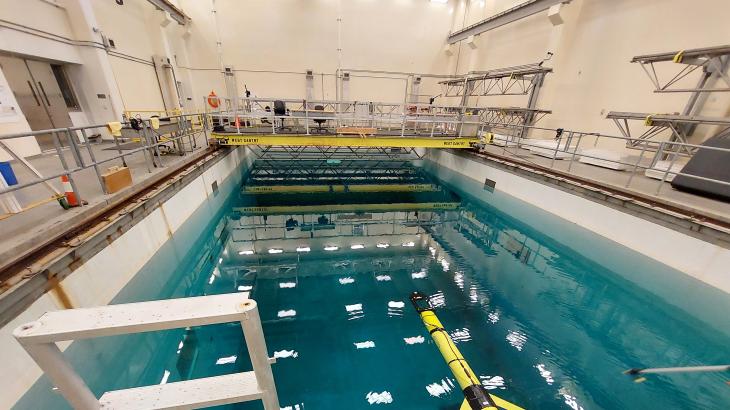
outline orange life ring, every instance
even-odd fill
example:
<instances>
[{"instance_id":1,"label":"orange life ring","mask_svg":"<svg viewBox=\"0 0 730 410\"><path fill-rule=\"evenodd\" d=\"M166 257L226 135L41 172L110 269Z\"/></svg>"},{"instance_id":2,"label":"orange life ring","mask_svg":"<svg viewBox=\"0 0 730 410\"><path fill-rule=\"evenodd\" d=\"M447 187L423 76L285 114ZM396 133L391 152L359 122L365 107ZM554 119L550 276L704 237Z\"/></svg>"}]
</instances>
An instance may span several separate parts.
<instances>
[{"instance_id":1,"label":"orange life ring","mask_svg":"<svg viewBox=\"0 0 730 410\"><path fill-rule=\"evenodd\" d=\"M219 107L219 99L214 91L213 92L212 90L207 99L208 104L214 109Z\"/></svg>"}]
</instances>

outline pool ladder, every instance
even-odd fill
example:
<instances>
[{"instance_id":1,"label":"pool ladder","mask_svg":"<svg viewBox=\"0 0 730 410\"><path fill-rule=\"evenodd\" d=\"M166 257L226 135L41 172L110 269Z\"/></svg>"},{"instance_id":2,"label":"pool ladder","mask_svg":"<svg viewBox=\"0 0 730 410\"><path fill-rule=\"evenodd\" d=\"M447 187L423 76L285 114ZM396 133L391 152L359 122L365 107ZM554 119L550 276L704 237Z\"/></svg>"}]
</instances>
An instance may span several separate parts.
<instances>
[{"instance_id":1,"label":"pool ladder","mask_svg":"<svg viewBox=\"0 0 730 410\"><path fill-rule=\"evenodd\" d=\"M262 400L266 410L280 410L271 364L275 360L269 358L256 302L243 293L226 294L164 300L47 312L36 321L22 325L14 331L14 336L49 378L66 400L77 410L117 409L140 409L198 408L256 400ZM56 342L107 336L129 334L215 324L240 321L248 351L253 367L253 371L106 392L98 399L64 357Z\"/></svg>"}]
</instances>

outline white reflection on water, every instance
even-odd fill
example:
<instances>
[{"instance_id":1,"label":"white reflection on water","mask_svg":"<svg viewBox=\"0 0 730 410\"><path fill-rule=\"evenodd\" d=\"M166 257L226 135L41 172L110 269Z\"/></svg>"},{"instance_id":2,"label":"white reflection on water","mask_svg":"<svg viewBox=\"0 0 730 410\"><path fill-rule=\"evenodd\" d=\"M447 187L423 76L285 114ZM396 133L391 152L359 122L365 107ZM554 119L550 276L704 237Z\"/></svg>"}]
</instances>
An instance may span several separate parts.
<instances>
[{"instance_id":1,"label":"white reflection on water","mask_svg":"<svg viewBox=\"0 0 730 410\"><path fill-rule=\"evenodd\" d=\"M291 358L297 358L299 353L294 350L282 350L280 351L275 351L274 354L274 358L278 359Z\"/></svg>"},{"instance_id":2,"label":"white reflection on water","mask_svg":"<svg viewBox=\"0 0 730 410\"><path fill-rule=\"evenodd\" d=\"M163 385L166 384L168 380L170 375L170 371L168 370L164 370L164 373L162 378L159 384Z\"/></svg>"},{"instance_id":3,"label":"white reflection on water","mask_svg":"<svg viewBox=\"0 0 730 410\"><path fill-rule=\"evenodd\" d=\"M404 313L404 309L405 303L402 301L389 301L388 304L388 316L402 316Z\"/></svg>"},{"instance_id":4,"label":"white reflection on water","mask_svg":"<svg viewBox=\"0 0 730 410\"><path fill-rule=\"evenodd\" d=\"M354 283L355 279L351 277L346 277L342 278L339 278L339 283L343 285L348 284Z\"/></svg>"},{"instance_id":5,"label":"white reflection on water","mask_svg":"<svg viewBox=\"0 0 730 410\"><path fill-rule=\"evenodd\" d=\"M479 302L479 298L477 286L473 283L470 287L469 297L471 303L477 303Z\"/></svg>"},{"instance_id":6,"label":"white reflection on water","mask_svg":"<svg viewBox=\"0 0 730 410\"><path fill-rule=\"evenodd\" d=\"M405 343L409 345L417 344L421 344L424 343L425 339L424 337L419 335L419 336L412 337L408 337L404 338Z\"/></svg>"},{"instance_id":7,"label":"white reflection on water","mask_svg":"<svg viewBox=\"0 0 730 410\"><path fill-rule=\"evenodd\" d=\"M362 304L353 304L351 305L346 305L345 308L348 313L349 317L348 320L355 320L364 317L364 313L363 309Z\"/></svg>"},{"instance_id":8,"label":"white reflection on water","mask_svg":"<svg viewBox=\"0 0 730 410\"><path fill-rule=\"evenodd\" d=\"M296 286L296 282L282 282L278 284L280 288L295 288Z\"/></svg>"},{"instance_id":9,"label":"white reflection on water","mask_svg":"<svg viewBox=\"0 0 730 410\"><path fill-rule=\"evenodd\" d=\"M567 393L564 387L559 390L559 392L562 396L566 405L568 405L571 409L576 410L584 410L582 406L577 402L577 398L574 396Z\"/></svg>"},{"instance_id":10,"label":"white reflection on water","mask_svg":"<svg viewBox=\"0 0 730 410\"><path fill-rule=\"evenodd\" d=\"M488 390L501 389L505 389L505 383L503 377L499 376L479 376L480 379L483 386Z\"/></svg>"},{"instance_id":11,"label":"white reflection on water","mask_svg":"<svg viewBox=\"0 0 730 410\"><path fill-rule=\"evenodd\" d=\"M454 330L450 332L450 335L455 344L459 343L460 342L466 342L472 340L469 329L467 328L463 328L459 329L454 329Z\"/></svg>"},{"instance_id":12,"label":"white reflection on water","mask_svg":"<svg viewBox=\"0 0 730 410\"><path fill-rule=\"evenodd\" d=\"M534 366L538 370L540 374L546 381L548 385L552 385L554 381L552 374L549 370L547 370L544 364L538 364Z\"/></svg>"},{"instance_id":13,"label":"white reflection on water","mask_svg":"<svg viewBox=\"0 0 730 410\"><path fill-rule=\"evenodd\" d=\"M222 357L218 359L217 358L216 365L220 365L227 364L235 363L237 356L235 355L231 355L233 356Z\"/></svg>"},{"instance_id":14,"label":"white reflection on water","mask_svg":"<svg viewBox=\"0 0 730 410\"><path fill-rule=\"evenodd\" d=\"M431 396L435 397L439 397L443 395L447 395L451 393L452 390L455 386L452 380L448 378L444 378L438 382L427 385L426 389Z\"/></svg>"},{"instance_id":15,"label":"white reflection on water","mask_svg":"<svg viewBox=\"0 0 730 410\"><path fill-rule=\"evenodd\" d=\"M253 289L253 286L247 285L240 285L242 286L238 286L237 290L240 291L249 291Z\"/></svg>"},{"instance_id":16,"label":"white reflection on water","mask_svg":"<svg viewBox=\"0 0 730 410\"><path fill-rule=\"evenodd\" d=\"M370 391L365 397L369 404L389 404L393 402L393 399L391 393L387 391L384 391L380 393Z\"/></svg>"},{"instance_id":17,"label":"white reflection on water","mask_svg":"<svg viewBox=\"0 0 730 410\"><path fill-rule=\"evenodd\" d=\"M364 349L373 348L375 347L375 343L372 341L365 341L363 342L355 342L354 344L357 349Z\"/></svg>"},{"instance_id":18,"label":"white reflection on water","mask_svg":"<svg viewBox=\"0 0 730 410\"><path fill-rule=\"evenodd\" d=\"M296 315L296 311L292 309L290 310L284 310L278 311L278 317L282 318L287 317L292 317Z\"/></svg>"},{"instance_id":19,"label":"white reflection on water","mask_svg":"<svg viewBox=\"0 0 730 410\"><path fill-rule=\"evenodd\" d=\"M499 312L495 310L496 311L490 312L488 314L488 321L492 323L493 324L497 323L500 319Z\"/></svg>"},{"instance_id":20,"label":"white reflection on water","mask_svg":"<svg viewBox=\"0 0 730 410\"><path fill-rule=\"evenodd\" d=\"M362 304L354 304L350 305L346 305L345 307L348 312L354 312L352 311L362 310Z\"/></svg>"},{"instance_id":21,"label":"white reflection on water","mask_svg":"<svg viewBox=\"0 0 730 410\"><path fill-rule=\"evenodd\" d=\"M304 403L299 403L301 404L296 404L287 406L285 407L281 407L280 410L304 410Z\"/></svg>"},{"instance_id":22,"label":"white reflection on water","mask_svg":"<svg viewBox=\"0 0 730 410\"><path fill-rule=\"evenodd\" d=\"M518 331L511 331L506 335L506 340L514 347L519 351L522 351L524 345L527 340L527 336L525 334Z\"/></svg>"},{"instance_id":23,"label":"white reflection on water","mask_svg":"<svg viewBox=\"0 0 730 410\"><path fill-rule=\"evenodd\" d=\"M376 280L379 281L391 281L391 277L388 275L378 275L377 277L376 275Z\"/></svg>"},{"instance_id":24,"label":"white reflection on water","mask_svg":"<svg viewBox=\"0 0 730 410\"><path fill-rule=\"evenodd\" d=\"M433 308L438 308L442 307L446 305L445 296L442 291L439 291L429 296L429 305Z\"/></svg>"},{"instance_id":25,"label":"white reflection on water","mask_svg":"<svg viewBox=\"0 0 730 410\"><path fill-rule=\"evenodd\" d=\"M426 278L427 274L425 270L426 269L421 269L420 271L411 273L411 277L414 279L421 279Z\"/></svg>"},{"instance_id":26,"label":"white reflection on water","mask_svg":"<svg viewBox=\"0 0 730 410\"><path fill-rule=\"evenodd\" d=\"M457 286L461 289L463 290L464 288L464 276L462 272L457 271L454 275L454 281Z\"/></svg>"}]
</instances>

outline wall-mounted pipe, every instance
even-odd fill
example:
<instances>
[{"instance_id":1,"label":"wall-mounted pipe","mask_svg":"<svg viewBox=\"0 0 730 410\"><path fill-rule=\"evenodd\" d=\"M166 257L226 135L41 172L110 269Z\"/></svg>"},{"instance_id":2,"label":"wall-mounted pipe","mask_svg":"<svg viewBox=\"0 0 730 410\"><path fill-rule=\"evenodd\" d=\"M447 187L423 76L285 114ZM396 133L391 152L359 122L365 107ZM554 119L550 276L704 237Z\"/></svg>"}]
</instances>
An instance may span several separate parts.
<instances>
[{"instance_id":1,"label":"wall-mounted pipe","mask_svg":"<svg viewBox=\"0 0 730 410\"><path fill-rule=\"evenodd\" d=\"M457 31L450 34L447 41L450 45L461 41L472 35L478 35L482 33L522 19L548 9L554 5L570 3L571 0L530 0L516 6Z\"/></svg>"}]
</instances>

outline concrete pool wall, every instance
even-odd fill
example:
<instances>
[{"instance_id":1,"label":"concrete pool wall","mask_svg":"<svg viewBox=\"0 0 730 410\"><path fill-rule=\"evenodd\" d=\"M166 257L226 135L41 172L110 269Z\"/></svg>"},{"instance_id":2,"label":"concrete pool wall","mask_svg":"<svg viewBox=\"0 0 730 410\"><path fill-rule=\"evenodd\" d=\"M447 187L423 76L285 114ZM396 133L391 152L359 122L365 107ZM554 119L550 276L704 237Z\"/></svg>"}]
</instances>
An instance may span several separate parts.
<instances>
[{"instance_id":1,"label":"concrete pool wall","mask_svg":"<svg viewBox=\"0 0 730 410\"><path fill-rule=\"evenodd\" d=\"M62 309L69 304L76 308L108 304L152 258L162 247L183 230L185 224L195 212L214 214L218 212L232 192L239 188L242 172L250 163L249 151L242 147L231 151L209 167L135 225L76 269L60 283L61 295L57 292L48 292L35 301L31 306L0 330L0 360L3 364L3 370L0 374L0 382L4 386L0 401L0 408L11 408L41 375L41 371L12 336L12 331L21 324L35 320L47 311ZM183 247L194 244L189 241L178 241L177 257L183 258L189 249ZM63 351L71 343L63 343L60 347Z\"/></svg>"},{"instance_id":2,"label":"concrete pool wall","mask_svg":"<svg viewBox=\"0 0 730 410\"><path fill-rule=\"evenodd\" d=\"M640 217L613 208L593 200L526 178L473 157L459 155L443 150L431 150L428 158L437 164L481 183L488 179L496 182L495 190L500 191L584 228L728 293L730 293L730 273L727 268L730 264L730 249L686 234ZM586 244L576 243L576 250L600 262L602 256Z\"/></svg>"}]
</instances>

